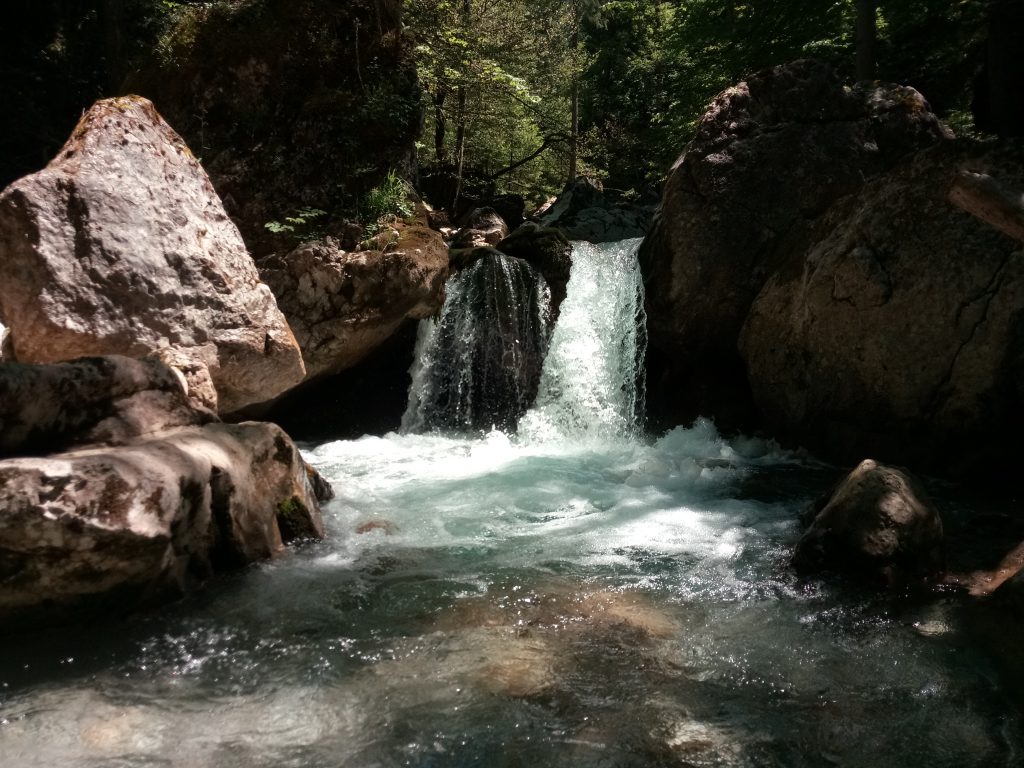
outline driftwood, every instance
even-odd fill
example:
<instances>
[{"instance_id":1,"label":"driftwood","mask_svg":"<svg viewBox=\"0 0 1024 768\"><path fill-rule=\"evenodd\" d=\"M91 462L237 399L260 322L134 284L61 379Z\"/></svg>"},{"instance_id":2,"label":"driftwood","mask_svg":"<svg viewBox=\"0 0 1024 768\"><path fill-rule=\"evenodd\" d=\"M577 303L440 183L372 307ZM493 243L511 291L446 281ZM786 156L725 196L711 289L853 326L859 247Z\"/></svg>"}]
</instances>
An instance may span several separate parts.
<instances>
[{"instance_id":1,"label":"driftwood","mask_svg":"<svg viewBox=\"0 0 1024 768\"><path fill-rule=\"evenodd\" d=\"M989 175L967 171L960 171L955 178L948 193L948 201L1005 234L1024 243L1024 194L1008 191Z\"/></svg>"},{"instance_id":2,"label":"driftwood","mask_svg":"<svg viewBox=\"0 0 1024 768\"><path fill-rule=\"evenodd\" d=\"M1022 542L1005 555L994 570L981 570L966 574L949 574L946 578L946 583L966 587L972 596L985 596L992 593L1024 568L1024 542Z\"/></svg>"}]
</instances>

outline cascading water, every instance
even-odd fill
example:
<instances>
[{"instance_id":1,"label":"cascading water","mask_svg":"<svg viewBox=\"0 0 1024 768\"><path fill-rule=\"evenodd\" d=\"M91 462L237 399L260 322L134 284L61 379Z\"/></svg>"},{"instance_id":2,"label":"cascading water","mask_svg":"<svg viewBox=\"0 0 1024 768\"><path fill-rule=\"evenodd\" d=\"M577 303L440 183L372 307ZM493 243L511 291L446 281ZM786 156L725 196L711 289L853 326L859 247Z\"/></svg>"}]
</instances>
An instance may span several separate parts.
<instances>
[{"instance_id":1,"label":"cascading water","mask_svg":"<svg viewBox=\"0 0 1024 768\"><path fill-rule=\"evenodd\" d=\"M634 434L643 418L645 384L643 362L646 345L646 323L642 279L635 255L642 239L600 245L578 242L573 246L573 265L568 290L545 363L535 404L519 429L523 437L534 440L564 436L606 439Z\"/></svg>"},{"instance_id":2,"label":"cascading water","mask_svg":"<svg viewBox=\"0 0 1024 768\"><path fill-rule=\"evenodd\" d=\"M466 434L467 419L441 420L448 428L307 446L306 456L333 484L338 495L324 510L330 538L215 583L200 595L158 612L0 643L0 765L22 768L340 768L364 766L587 768L818 766L973 768L1020 765L1024 747L1018 642L1024 611L949 595L906 601L852 592L824 582L800 583L788 568L802 508L834 480L836 471L757 439L723 440L708 421L645 440L631 418L643 394L634 365L642 352L641 305L629 244L604 248L580 246L533 408L520 419L519 433ZM460 397L480 387L454 383L423 412L463 413ZM426 353L423 368L456 365L459 355ZM432 331L460 337L467 327L443 318Z\"/></svg>"},{"instance_id":3,"label":"cascading water","mask_svg":"<svg viewBox=\"0 0 1024 768\"><path fill-rule=\"evenodd\" d=\"M429 429L513 429L535 396L549 337L548 323L550 292L542 277L525 261L494 252L477 260L449 281L446 301L438 320L422 321L416 347L416 357L408 406L402 421L402 431L423 431Z\"/></svg>"}]
</instances>

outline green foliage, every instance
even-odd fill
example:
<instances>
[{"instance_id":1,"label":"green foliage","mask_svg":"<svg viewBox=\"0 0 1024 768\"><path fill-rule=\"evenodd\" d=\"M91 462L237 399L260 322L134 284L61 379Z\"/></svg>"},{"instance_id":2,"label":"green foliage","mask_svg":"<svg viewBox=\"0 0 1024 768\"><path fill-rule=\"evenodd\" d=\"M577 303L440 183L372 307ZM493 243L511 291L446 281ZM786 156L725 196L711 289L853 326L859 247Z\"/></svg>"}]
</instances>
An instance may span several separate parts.
<instances>
[{"instance_id":1,"label":"green foliage","mask_svg":"<svg viewBox=\"0 0 1024 768\"><path fill-rule=\"evenodd\" d=\"M284 217L283 221L272 220L264 224L265 229L273 234L290 236L300 241L315 239L321 235L320 231L313 226L313 222L327 215L326 211L311 207L304 207L294 210L291 215Z\"/></svg>"},{"instance_id":2,"label":"green foliage","mask_svg":"<svg viewBox=\"0 0 1024 768\"><path fill-rule=\"evenodd\" d=\"M413 215L414 210L409 198L409 191L405 182L394 171L390 171L382 183L368 192L364 197L360 206L360 218L364 225L364 231L367 236L375 234L391 219L398 217L407 218Z\"/></svg>"}]
</instances>

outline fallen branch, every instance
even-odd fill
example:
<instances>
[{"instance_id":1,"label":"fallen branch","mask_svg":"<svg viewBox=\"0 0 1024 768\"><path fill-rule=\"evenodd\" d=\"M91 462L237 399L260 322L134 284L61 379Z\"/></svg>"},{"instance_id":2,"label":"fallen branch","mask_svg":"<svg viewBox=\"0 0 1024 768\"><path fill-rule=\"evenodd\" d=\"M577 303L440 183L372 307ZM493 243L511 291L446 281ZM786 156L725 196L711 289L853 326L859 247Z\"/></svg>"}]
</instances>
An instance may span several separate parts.
<instances>
[{"instance_id":1,"label":"fallen branch","mask_svg":"<svg viewBox=\"0 0 1024 768\"><path fill-rule=\"evenodd\" d=\"M962 171L957 174L948 193L949 202L1014 239L1024 242L1024 195L1009 192L989 175L968 171Z\"/></svg>"},{"instance_id":2,"label":"fallen branch","mask_svg":"<svg viewBox=\"0 0 1024 768\"><path fill-rule=\"evenodd\" d=\"M972 596L986 596L992 593L1024 568L1024 541L1004 556L996 568L990 571L981 570L966 574L950 574L946 579L946 583L966 587Z\"/></svg>"}]
</instances>

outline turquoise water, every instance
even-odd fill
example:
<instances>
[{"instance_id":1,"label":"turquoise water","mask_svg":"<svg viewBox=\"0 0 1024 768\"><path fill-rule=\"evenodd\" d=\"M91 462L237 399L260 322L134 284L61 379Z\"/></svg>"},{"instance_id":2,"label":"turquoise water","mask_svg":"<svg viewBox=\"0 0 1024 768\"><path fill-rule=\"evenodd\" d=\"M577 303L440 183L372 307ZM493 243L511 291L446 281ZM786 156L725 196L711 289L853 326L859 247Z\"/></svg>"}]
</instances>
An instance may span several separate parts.
<instances>
[{"instance_id":1,"label":"turquoise water","mask_svg":"<svg viewBox=\"0 0 1024 768\"><path fill-rule=\"evenodd\" d=\"M1012 766L1024 762L1019 702L998 638L1020 626L1000 623L998 611L952 593L890 598L820 581L798 581L788 567L802 507L835 479L837 471L760 439L723 440L707 420L657 437L644 436L631 417L642 394L626 360L636 357L634 274L623 249L576 258L594 269L575 275L552 346L537 405L515 434L398 434L306 446L306 455L332 482L339 496L324 508L330 538L217 581L200 594L155 613L7 641L0 649L0 765L13 767L333 768L367 766ZM615 280L626 306L600 307L585 286Z\"/></svg>"}]
</instances>

